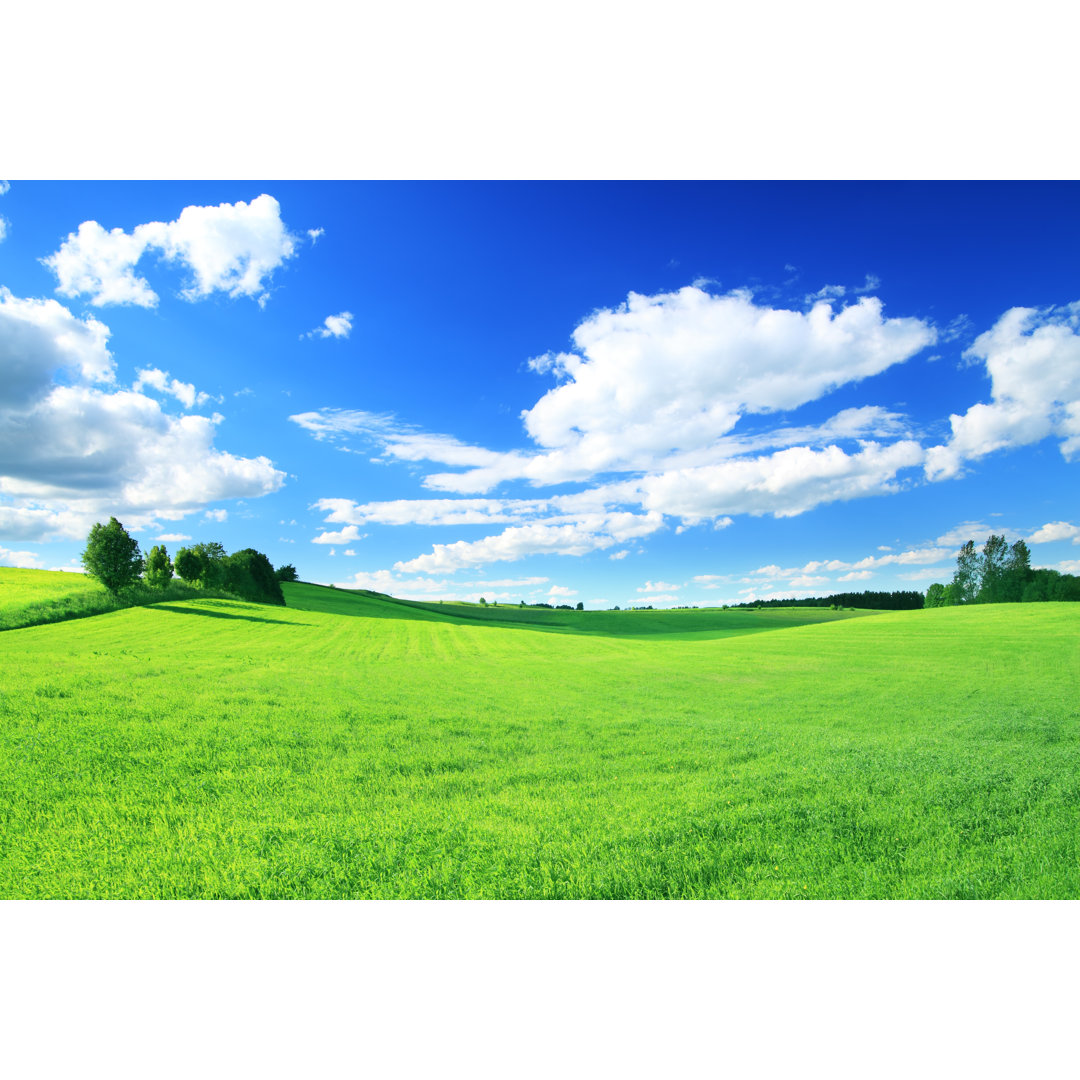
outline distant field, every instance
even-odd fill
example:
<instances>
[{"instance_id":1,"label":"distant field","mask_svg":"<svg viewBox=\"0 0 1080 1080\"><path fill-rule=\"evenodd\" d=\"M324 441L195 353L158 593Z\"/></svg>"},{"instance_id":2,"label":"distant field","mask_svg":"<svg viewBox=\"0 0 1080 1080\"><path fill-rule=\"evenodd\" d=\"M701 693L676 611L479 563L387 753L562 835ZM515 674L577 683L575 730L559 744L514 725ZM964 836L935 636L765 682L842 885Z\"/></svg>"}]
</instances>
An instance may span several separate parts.
<instances>
[{"instance_id":1,"label":"distant field","mask_svg":"<svg viewBox=\"0 0 1080 1080\"><path fill-rule=\"evenodd\" d=\"M219 600L170 603L0 634L0 897L746 897L1071 897L1080 897L1080 604L1005 605L887 613L785 626L779 612L674 612L558 613L567 628L499 624L485 608L482 620L311 586L286 586L286 609ZM768 614L780 628L744 634Z\"/></svg>"},{"instance_id":2,"label":"distant field","mask_svg":"<svg viewBox=\"0 0 1080 1080\"><path fill-rule=\"evenodd\" d=\"M302 583L284 585L287 605L297 609L356 616L479 624L578 634L582 633L626 637L676 637L682 635L725 637L866 616L874 613L864 610L833 611L827 608L704 609L596 611L572 611L512 605L486 605L405 601L373 593L339 589Z\"/></svg>"}]
</instances>

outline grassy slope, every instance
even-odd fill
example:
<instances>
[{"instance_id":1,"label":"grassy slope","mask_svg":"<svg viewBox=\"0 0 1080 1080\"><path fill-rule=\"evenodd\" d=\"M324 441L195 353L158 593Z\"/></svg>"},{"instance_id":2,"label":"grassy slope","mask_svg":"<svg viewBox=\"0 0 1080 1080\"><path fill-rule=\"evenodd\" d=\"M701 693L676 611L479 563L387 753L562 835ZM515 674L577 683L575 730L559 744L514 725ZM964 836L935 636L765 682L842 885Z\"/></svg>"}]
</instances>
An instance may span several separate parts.
<instances>
[{"instance_id":1,"label":"grassy slope","mask_svg":"<svg viewBox=\"0 0 1080 1080\"><path fill-rule=\"evenodd\" d=\"M542 633L460 620L352 616L203 599L0 634L0 896L487 897L891 897L1080 897L1080 710L1074 696L1080 668L1080 605L1044 604L905 612L714 640Z\"/></svg>"},{"instance_id":2,"label":"grassy slope","mask_svg":"<svg viewBox=\"0 0 1080 1080\"><path fill-rule=\"evenodd\" d=\"M303 583L283 584L287 605L296 609L356 616L431 620L487 626L515 627L558 632L627 637L673 637L677 635L724 637L865 616L875 613L864 610L833 611L826 608L779 608L723 610L719 608L642 611L573 611L527 607L407 601L363 591L351 591Z\"/></svg>"},{"instance_id":3,"label":"grassy slope","mask_svg":"<svg viewBox=\"0 0 1080 1080\"><path fill-rule=\"evenodd\" d=\"M0 630L69 617L69 613L79 612L96 607L108 610L110 599L108 592L102 585L82 575L64 572L0 567Z\"/></svg>"}]
</instances>

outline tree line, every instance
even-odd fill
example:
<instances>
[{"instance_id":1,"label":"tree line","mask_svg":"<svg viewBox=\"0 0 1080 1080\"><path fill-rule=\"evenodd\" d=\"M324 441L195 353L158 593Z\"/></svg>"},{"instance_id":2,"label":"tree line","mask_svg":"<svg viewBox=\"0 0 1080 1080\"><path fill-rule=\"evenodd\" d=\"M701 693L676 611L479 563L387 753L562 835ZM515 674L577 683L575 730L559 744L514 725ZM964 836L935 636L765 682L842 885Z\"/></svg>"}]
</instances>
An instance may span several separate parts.
<instances>
[{"instance_id":1,"label":"tree line","mask_svg":"<svg viewBox=\"0 0 1080 1080\"><path fill-rule=\"evenodd\" d=\"M266 555L249 547L228 555L220 542L206 542L179 549L171 560L164 545L155 545L144 558L137 542L114 516L106 524L96 523L90 531L82 558L82 564L88 575L97 580L115 595L142 580L149 588L165 590L175 576L189 585L208 590L221 590L245 600L262 603L284 605L281 581L297 581L297 572L290 563L275 570Z\"/></svg>"},{"instance_id":2,"label":"tree line","mask_svg":"<svg viewBox=\"0 0 1080 1080\"><path fill-rule=\"evenodd\" d=\"M1045 568L1031 569L1029 548L1022 539L1009 546L1005 537L991 534L981 551L977 551L973 540L968 540L958 552L956 569L950 584L932 583L926 593L924 607L936 607L981 603L1067 601L1080 601L1080 577Z\"/></svg>"},{"instance_id":3,"label":"tree line","mask_svg":"<svg viewBox=\"0 0 1080 1080\"><path fill-rule=\"evenodd\" d=\"M870 591L837 593L826 597L816 597L796 599L774 599L750 601L731 606L738 608L778 607L826 607L889 610L906 610L924 607L924 597L920 591Z\"/></svg>"}]
</instances>

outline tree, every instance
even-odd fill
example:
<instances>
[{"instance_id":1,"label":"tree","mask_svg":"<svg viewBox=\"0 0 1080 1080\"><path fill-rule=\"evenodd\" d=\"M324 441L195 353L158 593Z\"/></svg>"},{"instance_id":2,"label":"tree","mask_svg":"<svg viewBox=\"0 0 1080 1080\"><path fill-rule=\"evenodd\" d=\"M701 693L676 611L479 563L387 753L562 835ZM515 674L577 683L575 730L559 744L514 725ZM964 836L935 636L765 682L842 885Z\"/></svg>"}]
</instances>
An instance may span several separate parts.
<instances>
[{"instance_id":1,"label":"tree","mask_svg":"<svg viewBox=\"0 0 1080 1080\"><path fill-rule=\"evenodd\" d=\"M295 566L291 564L286 564L276 569L275 574L279 582L296 582L299 580Z\"/></svg>"},{"instance_id":2,"label":"tree","mask_svg":"<svg viewBox=\"0 0 1080 1080\"><path fill-rule=\"evenodd\" d=\"M957 557L957 567L952 581L953 595L953 603L965 604L974 602L979 588L979 560L973 541L969 540L962 547Z\"/></svg>"},{"instance_id":3,"label":"tree","mask_svg":"<svg viewBox=\"0 0 1080 1080\"><path fill-rule=\"evenodd\" d=\"M1005 564L1004 599L1009 602L1019 602L1022 598L1026 587L1033 577L1033 573L1030 563L1030 552L1025 542L1021 539L1016 541L1012 546Z\"/></svg>"},{"instance_id":4,"label":"tree","mask_svg":"<svg viewBox=\"0 0 1080 1080\"><path fill-rule=\"evenodd\" d=\"M115 517L110 517L107 526L97 522L88 534L87 546L82 555L82 563L88 575L98 580L113 594L136 581L143 569L143 561L138 544Z\"/></svg>"},{"instance_id":5,"label":"tree","mask_svg":"<svg viewBox=\"0 0 1080 1080\"><path fill-rule=\"evenodd\" d=\"M192 551L197 554L202 561L203 567L198 579L203 588L217 588L223 586L225 575L224 561L227 557L224 547L218 542L203 542L193 546Z\"/></svg>"},{"instance_id":6,"label":"tree","mask_svg":"<svg viewBox=\"0 0 1080 1080\"><path fill-rule=\"evenodd\" d=\"M924 608L934 608L944 606L945 592L945 586L939 583L933 583L928 587L924 604Z\"/></svg>"},{"instance_id":7,"label":"tree","mask_svg":"<svg viewBox=\"0 0 1080 1080\"><path fill-rule=\"evenodd\" d=\"M230 592L246 600L284 606L284 597L273 567L266 555L248 547L220 560L223 586Z\"/></svg>"},{"instance_id":8,"label":"tree","mask_svg":"<svg viewBox=\"0 0 1080 1080\"><path fill-rule=\"evenodd\" d=\"M193 584L199 581L203 571L203 561L197 553L187 548L181 548L177 552L174 562L175 573L186 582Z\"/></svg>"},{"instance_id":9,"label":"tree","mask_svg":"<svg viewBox=\"0 0 1080 1080\"><path fill-rule=\"evenodd\" d=\"M578 602L576 606L576 610L580 611L584 611L584 607L583 602Z\"/></svg>"},{"instance_id":10,"label":"tree","mask_svg":"<svg viewBox=\"0 0 1080 1080\"><path fill-rule=\"evenodd\" d=\"M152 587L162 589L167 587L174 574L174 569L164 545L157 545L151 549L146 559L145 570L145 576L147 583Z\"/></svg>"},{"instance_id":11,"label":"tree","mask_svg":"<svg viewBox=\"0 0 1080 1080\"><path fill-rule=\"evenodd\" d=\"M980 581L976 599L981 603L998 603L1005 600L1006 566L1009 550L1005 537L992 534L986 541L978 564Z\"/></svg>"}]
</instances>

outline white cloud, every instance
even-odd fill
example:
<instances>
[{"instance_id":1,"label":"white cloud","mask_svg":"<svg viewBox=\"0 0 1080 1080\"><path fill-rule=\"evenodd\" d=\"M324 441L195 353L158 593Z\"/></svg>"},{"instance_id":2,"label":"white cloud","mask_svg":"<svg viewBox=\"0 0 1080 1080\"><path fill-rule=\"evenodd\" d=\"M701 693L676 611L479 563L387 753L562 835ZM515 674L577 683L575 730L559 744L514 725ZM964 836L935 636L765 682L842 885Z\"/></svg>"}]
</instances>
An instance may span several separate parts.
<instances>
[{"instance_id":1,"label":"white cloud","mask_svg":"<svg viewBox=\"0 0 1080 1080\"><path fill-rule=\"evenodd\" d=\"M242 201L216 206L187 206L172 223L153 222L136 226L130 234L118 227L108 231L95 221L83 222L76 233L70 233L57 252L41 261L57 275L59 294L71 296L89 295L92 305L122 304L155 307L159 298L145 279L135 275L134 268L147 251L158 251L165 260L183 265L192 276L180 295L187 300L200 299L222 290L232 297L247 296L265 302L269 282L274 270L295 254L296 242L281 220L279 203L265 193L248 203Z\"/></svg>"},{"instance_id":2,"label":"white cloud","mask_svg":"<svg viewBox=\"0 0 1080 1080\"><path fill-rule=\"evenodd\" d=\"M548 591L547 595L551 597L568 597L577 595L578 590L563 586L553 585Z\"/></svg>"},{"instance_id":3,"label":"white cloud","mask_svg":"<svg viewBox=\"0 0 1080 1080\"><path fill-rule=\"evenodd\" d=\"M177 542L190 541L192 536L181 533L166 533L160 535L155 538L155 542L159 543L170 542Z\"/></svg>"},{"instance_id":4,"label":"white cloud","mask_svg":"<svg viewBox=\"0 0 1080 1080\"><path fill-rule=\"evenodd\" d=\"M609 559L615 561L623 559L627 557L630 551L624 549L609 555Z\"/></svg>"},{"instance_id":5,"label":"white cloud","mask_svg":"<svg viewBox=\"0 0 1080 1080\"><path fill-rule=\"evenodd\" d=\"M348 338L351 332L353 315L347 311L343 311L337 315L327 316L323 325L312 330L301 337L338 338Z\"/></svg>"},{"instance_id":6,"label":"white cloud","mask_svg":"<svg viewBox=\"0 0 1080 1080\"><path fill-rule=\"evenodd\" d=\"M77 233L70 233L57 252L41 261L58 277L56 292L71 297L90 294L94 306L129 304L150 308L157 306L159 298L146 280L134 274L134 269L148 246L147 238L137 231L130 235L120 228L107 231L94 220L81 223Z\"/></svg>"},{"instance_id":7,"label":"white cloud","mask_svg":"<svg viewBox=\"0 0 1080 1080\"><path fill-rule=\"evenodd\" d=\"M977 522L968 521L959 524L934 540L935 545L941 546L960 547L969 540L973 540L977 542L993 533L1001 533L996 527Z\"/></svg>"},{"instance_id":8,"label":"white cloud","mask_svg":"<svg viewBox=\"0 0 1080 1080\"><path fill-rule=\"evenodd\" d=\"M0 546L0 566L29 569L42 569L42 562L36 553L28 551L14 551Z\"/></svg>"},{"instance_id":9,"label":"white cloud","mask_svg":"<svg viewBox=\"0 0 1080 1080\"><path fill-rule=\"evenodd\" d=\"M1049 436L1059 437L1062 455L1069 461L1080 448L1080 301L1063 307L1040 309L1016 307L1005 313L991 329L978 336L963 356L984 362L991 381L991 403L976 403L962 415L950 415L952 433L948 442L927 450L926 475L931 481L959 476L965 463L999 450L1036 443Z\"/></svg>"},{"instance_id":10,"label":"white cloud","mask_svg":"<svg viewBox=\"0 0 1080 1080\"><path fill-rule=\"evenodd\" d=\"M102 514L124 515L130 525L149 524L157 518L173 520L214 500L265 494L280 487L284 477L265 457L241 458L213 448L216 424L222 417L168 416L153 399L131 390L105 391L92 384L115 383L114 363L106 346L109 328L91 318L79 320L55 300L23 300L0 288L0 412L0 521L12 525L20 539L39 539L46 536L82 537Z\"/></svg>"},{"instance_id":11,"label":"white cloud","mask_svg":"<svg viewBox=\"0 0 1080 1080\"><path fill-rule=\"evenodd\" d=\"M896 576L901 580L916 583L938 581L946 581L952 579L953 567L939 567L901 573Z\"/></svg>"},{"instance_id":12,"label":"white cloud","mask_svg":"<svg viewBox=\"0 0 1080 1080\"><path fill-rule=\"evenodd\" d=\"M395 570L413 573L449 573L462 568L500 561L512 561L538 554L581 555L654 532L664 524L660 514L637 515L625 513L584 515L578 522L558 525L539 525L513 526L498 534L473 542L461 541L451 544L435 544L431 553L393 564Z\"/></svg>"},{"instance_id":13,"label":"white cloud","mask_svg":"<svg viewBox=\"0 0 1080 1080\"><path fill-rule=\"evenodd\" d=\"M805 301L808 306L812 306L817 303L823 301L829 301L843 298L847 291L846 287L842 285L826 285L814 293L809 294L805 297Z\"/></svg>"},{"instance_id":14,"label":"white cloud","mask_svg":"<svg viewBox=\"0 0 1080 1080\"><path fill-rule=\"evenodd\" d=\"M463 443L451 436L417 432L390 416L336 409L297 414L289 418L324 440L359 435L381 445L384 456L409 461L433 461L468 471L430 474L423 481L429 489L478 495L505 481L523 479L538 485L590 480L602 472L658 473L725 462L741 454L807 440L821 446L833 440L891 436L904 430L900 417L876 406L847 410L817 428L783 428L755 437L729 434L741 417L795 408L840 386L880 372L909 358L934 340L935 330L918 319L884 319L880 300L867 297L835 314L826 302L805 313L757 306L746 291L716 297L695 286L651 297L633 294L618 309L597 311L578 326L573 335L577 352L549 354L528 361L534 371L553 371L564 380L521 416L537 450L496 452Z\"/></svg>"},{"instance_id":15,"label":"white cloud","mask_svg":"<svg viewBox=\"0 0 1080 1080\"><path fill-rule=\"evenodd\" d=\"M205 511L204 516L205 520L211 520L217 522L225 522L228 517L228 513L227 509L221 508L211 509Z\"/></svg>"},{"instance_id":16,"label":"white cloud","mask_svg":"<svg viewBox=\"0 0 1080 1080\"><path fill-rule=\"evenodd\" d=\"M862 570L860 571L852 571L837 578L838 581L845 582L867 580L873 577L873 571L869 570Z\"/></svg>"},{"instance_id":17,"label":"white cloud","mask_svg":"<svg viewBox=\"0 0 1080 1080\"><path fill-rule=\"evenodd\" d=\"M316 228L309 228L307 231L307 235L313 245L325 234L325 229L321 227Z\"/></svg>"},{"instance_id":18,"label":"white cloud","mask_svg":"<svg viewBox=\"0 0 1080 1080\"><path fill-rule=\"evenodd\" d=\"M20 299L0 285L0 369L4 373L0 383L0 409L25 406L41 396L50 387L54 374L62 372L89 382L110 383L115 380L114 361L106 345L110 334L108 327L91 317L80 320L56 300Z\"/></svg>"},{"instance_id":19,"label":"white cloud","mask_svg":"<svg viewBox=\"0 0 1080 1080\"><path fill-rule=\"evenodd\" d=\"M1059 572L1074 575L1080 575L1080 560L1063 560L1049 568L1058 570Z\"/></svg>"},{"instance_id":20,"label":"white cloud","mask_svg":"<svg viewBox=\"0 0 1080 1080\"><path fill-rule=\"evenodd\" d=\"M5 180L0 180L0 195L6 194L10 189L10 182Z\"/></svg>"},{"instance_id":21,"label":"white cloud","mask_svg":"<svg viewBox=\"0 0 1080 1080\"><path fill-rule=\"evenodd\" d=\"M212 398L206 392L197 392L193 384L180 382L177 378L169 379L169 373L156 368L138 370L136 380L132 388L136 393L147 387L172 396L190 409L198 405L203 405Z\"/></svg>"},{"instance_id":22,"label":"white cloud","mask_svg":"<svg viewBox=\"0 0 1080 1080\"><path fill-rule=\"evenodd\" d=\"M5 239L7 233L8 223L4 217L0 216L0 243Z\"/></svg>"},{"instance_id":23,"label":"white cloud","mask_svg":"<svg viewBox=\"0 0 1080 1080\"><path fill-rule=\"evenodd\" d=\"M680 589L679 585L668 583L662 581L658 582L647 581L645 585L637 588L638 593L674 592Z\"/></svg>"},{"instance_id":24,"label":"white cloud","mask_svg":"<svg viewBox=\"0 0 1080 1080\"><path fill-rule=\"evenodd\" d=\"M794 516L825 503L897 491L896 476L901 470L919 465L923 459L923 449L914 441L903 441L885 446L869 442L852 455L833 445L820 451L798 446L761 457L733 460L714 465L672 470L645 478L638 484L641 505L647 510L674 516L691 523L712 517L735 514Z\"/></svg>"},{"instance_id":25,"label":"white cloud","mask_svg":"<svg viewBox=\"0 0 1080 1080\"><path fill-rule=\"evenodd\" d=\"M314 504L316 509L329 512L325 520L330 523L364 524L368 522L393 525L451 525L508 523L520 520L523 514L540 509L548 504L540 501L477 499L405 499L359 504L351 500L324 498Z\"/></svg>"},{"instance_id":26,"label":"white cloud","mask_svg":"<svg viewBox=\"0 0 1080 1080\"><path fill-rule=\"evenodd\" d=\"M312 542L317 544L328 545L344 544L357 541L363 538L356 525L351 525L336 532L324 532L313 538Z\"/></svg>"},{"instance_id":27,"label":"white cloud","mask_svg":"<svg viewBox=\"0 0 1080 1080\"><path fill-rule=\"evenodd\" d=\"M593 472L672 452L708 446L732 428L742 415L792 409L838 387L878 373L912 356L934 340L934 329L916 319L883 319L881 301L867 297L835 314L827 303L819 303L808 313L758 307L745 290L716 297L693 285L674 293L645 296L632 293L620 308L595 312L577 327L572 337L580 355L560 354L557 369L568 380L547 393L523 417L528 434L544 449L568 452Z\"/></svg>"},{"instance_id":28,"label":"white cloud","mask_svg":"<svg viewBox=\"0 0 1080 1080\"><path fill-rule=\"evenodd\" d=\"M1027 539L1028 543L1040 544L1064 540L1070 540L1074 543L1080 543L1080 527L1063 521L1045 524Z\"/></svg>"}]
</instances>

